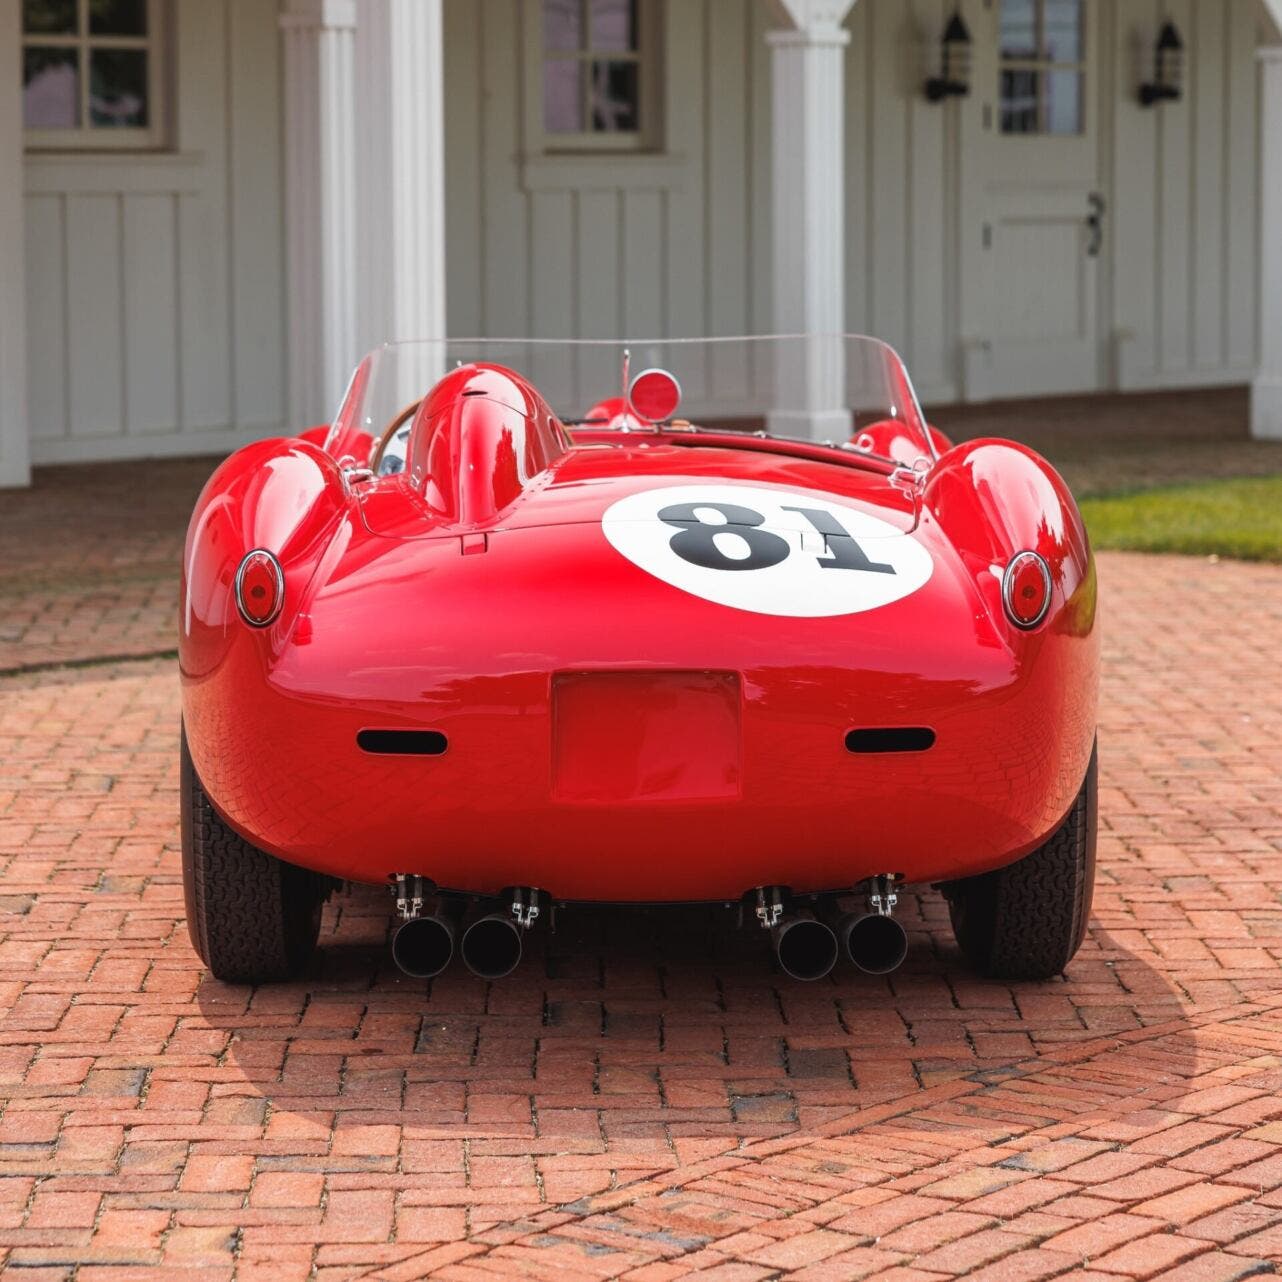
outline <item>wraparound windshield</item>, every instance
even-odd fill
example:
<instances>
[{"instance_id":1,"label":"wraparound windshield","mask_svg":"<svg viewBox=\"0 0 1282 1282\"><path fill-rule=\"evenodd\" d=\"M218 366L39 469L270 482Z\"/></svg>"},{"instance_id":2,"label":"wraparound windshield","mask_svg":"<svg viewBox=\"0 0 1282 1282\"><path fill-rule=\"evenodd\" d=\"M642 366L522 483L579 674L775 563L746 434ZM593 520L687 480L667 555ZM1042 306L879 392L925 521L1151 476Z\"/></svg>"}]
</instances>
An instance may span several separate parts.
<instances>
[{"instance_id":1,"label":"wraparound windshield","mask_svg":"<svg viewBox=\"0 0 1282 1282\"><path fill-rule=\"evenodd\" d=\"M618 409L631 377L648 368L665 368L679 381L683 397L674 417L698 427L764 432L777 438L819 441L905 463L903 445L929 463L937 456L907 372L895 351L880 340L851 334L698 339L602 341L476 339L429 340L388 343L367 355L354 373L328 439L331 448L369 436L375 449L384 440L380 471L393 472L404 463L416 405L451 368L478 362L505 366L529 381L567 427L593 421L643 429L651 425L602 412L603 403ZM901 447L892 455L885 443L893 435Z\"/></svg>"}]
</instances>

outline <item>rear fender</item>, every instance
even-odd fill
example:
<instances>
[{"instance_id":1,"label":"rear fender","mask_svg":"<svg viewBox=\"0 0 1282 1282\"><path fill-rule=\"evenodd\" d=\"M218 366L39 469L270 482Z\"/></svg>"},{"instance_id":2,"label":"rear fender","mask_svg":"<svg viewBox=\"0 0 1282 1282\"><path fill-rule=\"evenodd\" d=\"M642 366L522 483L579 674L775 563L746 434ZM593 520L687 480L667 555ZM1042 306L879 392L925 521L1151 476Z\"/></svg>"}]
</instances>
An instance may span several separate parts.
<instances>
[{"instance_id":1,"label":"rear fender","mask_svg":"<svg viewBox=\"0 0 1282 1282\"><path fill-rule=\"evenodd\" d=\"M1013 442L983 439L958 445L943 456L931 472L925 489L925 504L972 574L995 622L1009 635L1018 632L1007 620L1001 602L1001 575L1014 554L1027 550L1038 552L1050 566L1053 595L1047 625L1081 636L1092 632L1097 598L1094 564L1085 527L1069 490L1055 469L1035 452Z\"/></svg>"},{"instance_id":2,"label":"rear fender","mask_svg":"<svg viewBox=\"0 0 1282 1282\"><path fill-rule=\"evenodd\" d=\"M180 596L179 647L183 674L196 677L214 670L239 631L257 632L241 620L232 596L236 568L248 551L261 547L273 553L280 562L285 580L284 605L277 619L259 634L271 651L277 651L294 628L314 574L341 523L349 502L336 461L317 445L298 439L257 441L233 454L213 473L196 504L185 541Z\"/></svg>"}]
</instances>

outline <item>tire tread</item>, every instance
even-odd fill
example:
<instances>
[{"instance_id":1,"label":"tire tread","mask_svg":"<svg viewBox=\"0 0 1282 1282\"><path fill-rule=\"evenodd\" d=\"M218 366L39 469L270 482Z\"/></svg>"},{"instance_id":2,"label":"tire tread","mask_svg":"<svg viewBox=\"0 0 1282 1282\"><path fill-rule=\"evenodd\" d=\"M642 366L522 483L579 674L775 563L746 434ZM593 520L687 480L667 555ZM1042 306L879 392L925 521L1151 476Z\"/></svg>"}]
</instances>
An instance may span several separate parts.
<instances>
[{"instance_id":1,"label":"tire tread","mask_svg":"<svg viewBox=\"0 0 1282 1282\"><path fill-rule=\"evenodd\" d=\"M196 951L216 979L234 983L261 983L292 978L303 969L316 947L326 879L266 854L235 833L215 811L194 770L184 734L181 742L182 834L184 888L189 936Z\"/></svg>"},{"instance_id":2,"label":"tire tread","mask_svg":"<svg viewBox=\"0 0 1282 1282\"><path fill-rule=\"evenodd\" d=\"M1087 774L1072 807L1059 829L1037 850L1004 868L946 886L954 932L964 955L975 968L989 977L1015 981L1048 979L1062 973L1080 947L1085 935L1093 898L1097 820L1098 753L1093 750Z\"/></svg>"}]
</instances>

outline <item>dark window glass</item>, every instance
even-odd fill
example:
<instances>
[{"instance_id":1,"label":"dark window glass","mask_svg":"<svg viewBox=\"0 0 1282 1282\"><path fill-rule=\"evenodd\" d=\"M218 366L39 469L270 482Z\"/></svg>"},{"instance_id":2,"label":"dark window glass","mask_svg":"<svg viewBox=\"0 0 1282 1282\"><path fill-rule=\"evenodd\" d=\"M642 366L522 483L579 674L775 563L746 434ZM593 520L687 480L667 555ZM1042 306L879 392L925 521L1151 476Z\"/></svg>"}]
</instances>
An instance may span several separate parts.
<instances>
[{"instance_id":1,"label":"dark window glass","mask_svg":"<svg viewBox=\"0 0 1282 1282\"><path fill-rule=\"evenodd\" d=\"M1038 72L1029 70L1004 70L1001 75L1001 127L1004 134L1029 134L1038 132L1038 94L1040 77Z\"/></svg>"},{"instance_id":2,"label":"dark window glass","mask_svg":"<svg viewBox=\"0 0 1282 1282\"><path fill-rule=\"evenodd\" d=\"M638 127L638 65L631 61L593 61L591 72L591 126L593 131L606 133L635 132Z\"/></svg>"},{"instance_id":3,"label":"dark window glass","mask_svg":"<svg viewBox=\"0 0 1282 1282\"><path fill-rule=\"evenodd\" d=\"M90 54L90 87L89 110L91 124L100 127L146 127L148 123L147 78L147 54L144 50L94 48Z\"/></svg>"},{"instance_id":4,"label":"dark window glass","mask_svg":"<svg viewBox=\"0 0 1282 1282\"><path fill-rule=\"evenodd\" d=\"M76 0L22 0L23 32L30 34L77 34Z\"/></svg>"},{"instance_id":5,"label":"dark window glass","mask_svg":"<svg viewBox=\"0 0 1282 1282\"><path fill-rule=\"evenodd\" d=\"M76 128L79 124L79 103L80 91L78 53L75 49L32 46L23 49L23 104L24 126L29 129Z\"/></svg>"},{"instance_id":6,"label":"dark window glass","mask_svg":"<svg viewBox=\"0 0 1282 1282\"><path fill-rule=\"evenodd\" d=\"M1084 129L1085 79L1081 65L1085 55L1083 28L1084 6L1081 0L1000 0L1000 33L1002 66L1000 82L1000 126L1003 134L1075 135Z\"/></svg>"}]
</instances>

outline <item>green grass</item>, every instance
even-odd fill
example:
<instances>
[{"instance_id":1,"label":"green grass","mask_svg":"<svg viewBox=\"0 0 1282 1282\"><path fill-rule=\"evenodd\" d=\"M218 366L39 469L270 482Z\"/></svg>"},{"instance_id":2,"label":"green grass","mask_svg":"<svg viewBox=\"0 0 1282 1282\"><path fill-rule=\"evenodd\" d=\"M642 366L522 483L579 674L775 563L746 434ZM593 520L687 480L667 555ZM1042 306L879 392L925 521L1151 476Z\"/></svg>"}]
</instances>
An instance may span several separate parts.
<instances>
[{"instance_id":1,"label":"green grass","mask_svg":"<svg viewBox=\"0 0 1282 1282\"><path fill-rule=\"evenodd\" d=\"M1221 556L1245 560L1282 562L1282 475L1197 483L1083 500L1080 507L1095 548Z\"/></svg>"}]
</instances>

